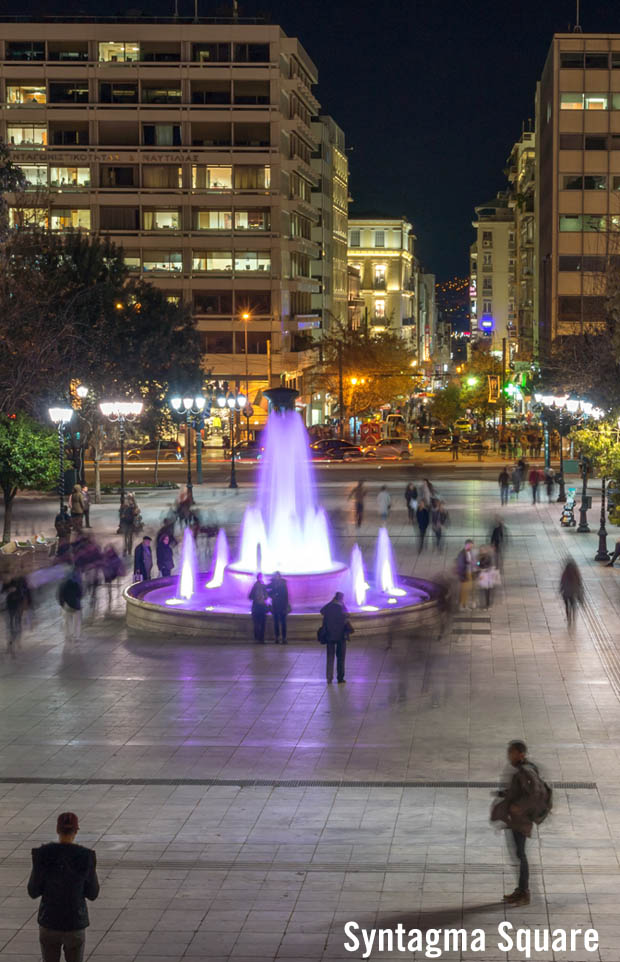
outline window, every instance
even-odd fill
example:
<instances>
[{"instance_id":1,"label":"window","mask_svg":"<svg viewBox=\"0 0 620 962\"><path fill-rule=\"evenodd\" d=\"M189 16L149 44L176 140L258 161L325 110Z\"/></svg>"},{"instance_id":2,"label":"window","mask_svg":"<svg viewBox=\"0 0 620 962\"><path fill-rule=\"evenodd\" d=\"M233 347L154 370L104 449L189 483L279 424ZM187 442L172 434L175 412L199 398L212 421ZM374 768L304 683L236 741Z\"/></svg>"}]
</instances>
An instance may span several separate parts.
<instances>
[{"instance_id":1,"label":"window","mask_svg":"<svg viewBox=\"0 0 620 962\"><path fill-rule=\"evenodd\" d=\"M572 149L579 150L583 149L583 138L581 134L561 133L560 136L560 148L570 150Z\"/></svg>"},{"instance_id":2,"label":"window","mask_svg":"<svg viewBox=\"0 0 620 962\"><path fill-rule=\"evenodd\" d=\"M210 211L195 211L195 230L223 230L232 231L233 219L232 211L225 211L214 210Z\"/></svg>"},{"instance_id":3,"label":"window","mask_svg":"<svg viewBox=\"0 0 620 962\"><path fill-rule=\"evenodd\" d=\"M492 248L493 244L493 235L492 231L483 231L482 236L482 246L488 248Z\"/></svg>"},{"instance_id":4,"label":"window","mask_svg":"<svg viewBox=\"0 0 620 962\"><path fill-rule=\"evenodd\" d=\"M601 93L561 93L560 98L560 110L606 110L608 107L608 95Z\"/></svg>"},{"instance_id":5,"label":"window","mask_svg":"<svg viewBox=\"0 0 620 962\"><path fill-rule=\"evenodd\" d=\"M386 285L386 265L375 265L374 272L374 285L375 289L385 289Z\"/></svg>"},{"instance_id":6,"label":"window","mask_svg":"<svg viewBox=\"0 0 620 962\"><path fill-rule=\"evenodd\" d=\"M46 124L18 125L8 124L7 129L7 141L10 146L18 146L40 148L46 146L48 141Z\"/></svg>"},{"instance_id":7,"label":"window","mask_svg":"<svg viewBox=\"0 0 620 962\"><path fill-rule=\"evenodd\" d=\"M269 271L271 267L270 252L258 252L252 251L250 252L236 252L234 260L235 271Z\"/></svg>"},{"instance_id":8,"label":"window","mask_svg":"<svg viewBox=\"0 0 620 962\"><path fill-rule=\"evenodd\" d=\"M214 314L231 315L233 311L232 295L232 291L194 291L194 312L198 314Z\"/></svg>"},{"instance_id":9,"label":"window","mask_svg":"<svg viewBox=\"0 0 620 962\"><path fill-rule=\"evenodd\" d=\"M375 230L375 247L385 247L385 231L381 230Z\"/></svg>"},{"instance_id":10,"label":"window","mask_svg":"<svg viewBox=\"0 0 620 962\"><path fill-rule=\"evenodd\" d=\"M6 43L6 59L16 61L45 61L45 43L42 41L38 42L34 41L14 41Z\"/></svg>"},{"instance_id":11,"label":"window","mask_svg":"<svg viewBox=\"0 0 620 962\"><path fill-rule=\"evenodd\" d=\"M178 230L180 227L180 212L177 208L172 210L156 211L143 211L143 229L147 231L154 230Z\"/></svg>"},{"instance_id":12,"label":"window","mask_svg":"<svg viewBox=\"0 0 620 962\"><path fill-rule=\"evenodd\" d=\"M564 175L562 185L564 190L603 190L607 188L607 177L604 175Z\"/></svg>"},{"instance_id":13,"label":"window","mask_svg":"<svg viewBox=\"0 0 620 962\"><path fill-rule=\"evenodd\" d=\"M16 228L38 227L48 229L48 216L47 209L43 208L9 208L9 227Z\"/></svg>"},{"instance_id":14,"label":"window","mask_svg":"<svg viewBox=\"0 0 620 962\"><path fill-rule=\"evenodd\" d=\"M269 230L269 211L265 210L249 210L247 211L235 211L234 218L235 230Z\"/></svg>"},{"instance_id":15,"label":"window","mask_svg":"<svg viewBox=\"0 0 620 962\"><path fill-rule=\"evenodd\" d=\"M582 110L584 106L584 93L561 93L560 98L560 110Z\"/></svg>"},{"instance_id":16,"label":"window","mask_svg":"<svg viewBox=\"0 0 620 962\"><path fill-rule=\"evenodd\" d=\"M230 43L195 43L193 46L193 60L200 62L231 62Z\"/></svg>"},{"instance_id":17,"label":"window","mask_svg":"<svg viewBox=\"0 0 620 962\"><path fill-rule=\"evenodd\" d=\"M600 53L586 52L585 57L585 65L586 69L602 69L606 70L609 69L609 57L606 52Z\"/></svg>"},{"instance_id":18,"label":"window","mask_svg":"<svg viewBox=\"0 0 620 962\"><path fill-rule=\"evenodd\" d=\"M561 272L570 271L581 271L592 273L597 273L606 271L609 265L609 259L603 255L589 255L585 256L573 255L560 255L559 260L559 269Z\"/></svg>"},{"instance_id":19,"label":"window","mask_svg":"<svg viewBox=\"0 0 620 962\"><path fill-rule=\"evenodd\" d=\"M566 51L560 53L560 65L562 69L579 68L583 68L584 60L584 55L583 51Z\"/></svg>"},{"instance_id":20,"label":"window","mask_svg":"<svg viewBox=\"0 0 620 962\"><path fill-rule=\"evenodd\" d=\"M130 104L134 104L138 102L138 87L136 83L101 83L99 89L100 93L99 98L100 103L106 103L119 105Z\"/></svg>"},{"instance_id":21,"label":"window","mask_svg":"<svg viewBox=\"0 0 620 962\"><path fill-rule=\"evenodd\" d=\"M135 251L123 249L122 255L123 257L123 261L128 270L133 271L139 271L141 267L141 260L139 251Z\"/></svg>"},{"instance_id":22,"label":"window","mask_svg":"<svg viewBox=\"0 0 620 962\"><path fill-rule=\"evenodd\" d=\"M68 42L48 41L48 61L59 61L71 63L76 63L88 61L88 41L72 41Z\"/></svg>"},{"instance_id":23,"label":"window","mask_svg":"<svg viewBox=\"0 0 620 962\"><path fill-rule=\"evenodd\" d=\"M50 186L55 187L73 187L77 188L90 186L90 167L66 167L50 166Z\"/></svg>"},{"instance_id":24,"label":"window","mask_svg":"<svg viewBox=\"0 0 620 962\"><path fill-rule=\"evenodd\" d=\"M483 283L482 287L483 293L491 294L493 289L493 285L492 278L488 277L483 278Z\"/></svg>"},{"instance_id":25,"label":"window","mask_svg":"<svg viewBox=\"0 0 620 962\"><path fill-rule=\"evenodd\" d=\"M32 187L42 187L47 186L47 177L48 169L46 165L21 165L21 170L26 180L26 185Z\"/></svg>"},{"instance_id":26,"label":"window","mask_svg":"<svg viewBox=\"0 0 620 962\"><path fill-rule=\"evenodd\" d=\"M612 95L612 109L616 110L620 110L620 94L616 93L615 93L613 94Z\"/></svg>"},{"instance_id":27,"label":"window","mask_svg":"<svg viewBox=\"0 0 620 962\"><path fill-rule=\"evenodd\" d=\"M385 299L376 299L374 303L374 311L375 317L380 318L385 318Z\"/></svg>"},{"instance_id":28,"label":"window","mask_svg":"<svg viewBox=\"0 0 620 962\"><path fill-rule=\"evenodd\" d=\"M182 187L182 167L175 165L155 165L145 164L142 168L142 185L144 188L159 189L177 189Z\"/></svg>"},{"instance_id":29,"label":"window","mask_svg":"<svg viewBox=\"0 0 620 962\"><path fill-rule=\"evenodd\" d=\"M492 270L493 262L492 257L492 253L486 251L483 255L483 269Z\"/></svg>"},{"instance_id":30,"label":"window","mask_svg":"<svg viewBox=\"0 0 620 962\"><path fill-rule=\"evenodd\" d=\"M559 228L561 232L577 232L581 231L588 232L602 231L605 230L605 217L597 215L591 215L585 214L583 215L560 215L560 223Z\"/></svg>"},{"instance_id":31,"label":"window","mask_svg":"<svg viewBox=\"0 0 620 962\"><path fill-rule=\"evenodd\" d=\"M192 165L192 189L211 189L228 190L232 189L232 166Z\"/></svg>"},{"instance_id":32,"label":"window","mask_svg":"<svg viewBox=\"0 0 620 962\"><path fill-rule=\"evenodd\" d=\"M584 95L585 107L586 110L608 110L608 97L606 94L596 93L587 93Z\"/></svg>"},{"instance_id":33,"label":"window","mask_svg":"<svg viewBox=\"0 0 620 962\"><path fill-rule=\"evenodd\" d=\"M268 189L270 186L270 166L264 166L236 165L234 169L234 186L236 190L257 190Z\"/></svg>"},{"instance_id":34,"label":"window","mask_svg":"<svg viewBox=\"0 0 620 962\"><path fill-rule=\"evenodd\" d=\"M581 270L582 257L578 255L561 255L559 258L559 271L561 272Z\"/></svg>"},{"instance_id":35,"label":"window","mask_svg":"<svg viewBox=\"0 0 620 962\"><path fill-rule=\"evenodd\" d=\"M181 58L181 44L176 42L154 41L149 42L147 41L141 45L141 62L179 62Z\"/></svg>"},{"instance_id":36,"label":"window","mask_svg":"<svg viewBox=\"0 0 620 962\"><path fill-rule=\"evenodd\" d=\"M181 146L181 130L180 125L172 124L143 124L143 143L147 146Z\"/></svg>"},{"instance_id":37,"label":"window","mask_svg":"<svg viewBox=\"0 0 620 962\"><path fill-rule=\"evenodd\" d=\"M350 247L360 247L361 235L361 230L350 230Z\"/></svg>"},{"instance_id":38,"label":"window","mask_svg":"<svg viewBox=\"0 0 620 962\"><path fill-rule=\"evenodd\" d=\"M147 104L181 104L181 91L180 87L171 86L167 87L146 87L142 85L142 103Z\"/></svg>"},{"instance_id":39,"label":"window","mask_svg":"<svg viewBox=\"0 0 620 962\"><path fill-rule=\"evenodd\" d=\"M139 208L135 207L121 206L101 206L99 209L99 225L102 230L123 231L138 231L140 225Z\"/></svg>"},{"instance_id":40,"label":"window","mask_svg":"<svg viewBox=\"0 0 620 962\"><path fill-rule=\"evenodd\" d=\"M34 105L45 104L47 99L45 85L25 84L7 84L6 91L6 101L8 105Z\"/></svg>"},{"instance_id":41,"label":"window","mask_svg":"<svg viewBox=\"0 0 620 962\"><path fill-rule=\"evenodd\" d=\"M269 44L243 43L234 43L234 62L268 63L270 58Z\"/></svg>"},{"instance_id":42,"label":"window","mask_svg":"<svg viewBox=\"0 0 620 962\"><path fill-rule=\"evenodd\" d=\"M140 60L140 47L138 43L124 42L104 42L99 44L99 62L136 62Z\"/></svg>"},{"instance_id":43,"label":"window","mask_svg":"<svg viewBox=\"0 0 620 962\"><path fill-rule=\"evenodd\" d=\"M584 145L586 150L599 150L606 151L608 148L608 141L606 136L598 136L586 135L584 139L585 141Z\"/></svg>"},{"instance_id":44,"label":"window","mask_svg":"<svg viewBox=\"0 0 620 962\"><path fill-rule=\"evenodd\" d=\"M89 209L63 209L57 208L51 210L51 223L50 225L52 230L69 230L82 229L89 230L91 226L91 213Z\"/></svg>"},{"instance_id":45,"label":"window","mask_svg":"<svg viewBox=\"0 0 620 962\"><path fill-rule=\"evenodd\" d=\"M194 104L206 104L225 105L231 103L231 85L229 81L210 81L209 84L192 82L191 89L191 102Z\"/></svg>"},{"instance_id":46,"label":"window","mask_svg":"<svg viewBox=\"0 0 620 962\"><path fill-rule=\"evenodd\" d=\"M101 167L101 187L132 187L137 186L137 168L130 166L110 166L106 165ZM145 167L145 171L152 169Z\"/></svg>"},{"instance_id":47,"label":"window","mask_svg":"<svg viewBox=\"0 0 620 962\"><path fill-rule=\"evenodd\" d=\"M483 300L482 305L482 315L492 315L492 301L487 299L488 300Z\"/></svg>"},{"instance_id":48,"label":"window","mask_svg":"<svg viewBox=\"0 0 620 962\"><path fill-rule=\"evenodd\" d=\"M163 271L172 272L182 272L182 251L145 251L143 253L143 272Z\"/></svg>"},{"instance_id":49,"label":"window","mask_svg":"<svg viewBox=\"0 0 620 962\"><path fill-rule=\"evenodd\" d=\"M50 90L49 103L89 103L89 88L87 80L77 82L66 82L62 83L50 82Z\"/></svg>"},{"instance_id":50,"label":"window","mask_svg":"<svg viewBox=\"0 0 620 962\"><path fill-rule=\"evenodd\" d=\"M611 65L612 69L620 69L620 51L612 51L611 56Z\"/></svg>"},{"instance_id":51,"label":"window","mask_svg":"<svg viewBox=\"0 0 620 962\"><path fill-rule=\"evenodd\" d=\"M603 320L605 313L605 304L606 298L601 296L586 296L582 297L578 296L565 295L558 298L558 320L562 322L574 322Z\"/></svg>"},{"instance_id":52,"label":"window","mask_svg":"<svg viewBox=\"0 0 620 962\"><path fill-rule=\"evenodd\" d=\"M50 125L50 138L51 144L60 146L87 145L89 140L88 124L84 123L79 125L74 126L58 125L54 124Z\"/></svg>"},{"instance_id":53,"label":"window","mask_svg":"<svg viewBox=\"0 0 620 962\"><path fill-rule=\"evenodd\" d=\"M192 258L192 270L195 272L232 272L232 252L228 251L198 252L194 251Z\"/></svg>"},{"instance_id":54,"label":"window","mask_svg":"<svg viewBox=\"0 0 620 962\"><path fill-rule=\"evenodd\" d=\"M236 80L234 87L234 103L237 105L268 105L270 101L270 92L269 81L260 81L256 80L252 81Z\"/></svg>"}]
</instances>

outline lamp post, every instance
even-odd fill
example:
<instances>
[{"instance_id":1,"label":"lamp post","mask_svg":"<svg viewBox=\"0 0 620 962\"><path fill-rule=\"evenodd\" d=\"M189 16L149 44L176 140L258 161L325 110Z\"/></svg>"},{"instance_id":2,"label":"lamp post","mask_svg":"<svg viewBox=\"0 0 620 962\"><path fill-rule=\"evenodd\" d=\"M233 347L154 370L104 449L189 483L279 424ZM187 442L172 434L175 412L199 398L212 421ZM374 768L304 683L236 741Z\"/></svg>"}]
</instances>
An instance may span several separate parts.
<instances>
[{"instance_id":1,"label":"lamp post","mask_svg":"<svg viewBox=\"0 0 620 962\"><path fill-rule=\"evenodd\" d=\"M57 427L58 432L59 454L59 477L58 490L61 513L64 503L65 488L64 479L64 459L65 449L64 434L66 425L70 422L73 414L73 409L69 407L50 407L49 412L50 419Z\"/></svg>"},{"instance_id":2,"label":"lamp post","mask_svg":"<svg viewBox=\"0 0 620 962\"><path fill-rule=\"evenodd\" d=\"M229 488L234 489L238 488L238 484L236 479L235 456L234 427L234 419L236 411L241 411L245 406L247 399L244 395L235 392L229 394L227 397L223 395L218 396L217 401L218 406L222 409L228 406L229 412L229 421L231 457L231 470Z\"/></svg>"},{"instance_id":3,"label":"lamp post","mask_svg":"<svg viewBox=\"0 0 620 962\"><path fill-rule=\"evenodd\" d=\"M197 454L197 483L202 483L201 441L199 435L200 424L206 401L204 397L197 395L193 397L173 397L170 401L170 405L175 412L184 411L186 420L186 445L187 467L187 484L188 494L192 497L193 487L191 469L191 435L190 431L193 421L195 430L197 434L196 444Z\"/></svg>"},{"instance_id":4,"label":"lamp post","mask_svg":"<svg viewBox=\"0 0 620 962\"><path fill-rule=\"evenodd\" d=\"M249 312L245 311L241 316L244 323L244 339L245 361L245 389L246 399L249 399L249 375L248 340L248 324L251 316ZM250 441L250 434L249 423L250 415L246 412L246 440Z\"/></svg>"},{"instance_id":5,"label":"lamp post","mask_svg":"<svg viewBox=\"0 0 620 962\"><path fill-rule=\"evenodd\" d=\"M607 533L605 520L606 506L606 478L603 476L601 480L601 500L600 523L598 534L599 540L598 549L594 560L606 562L609 560L609 553L607 549Z\"/></svg>"},{"instance_id":6,"label":"lamp post","mask_svg":"<svg viewBox=\"0 0 620 962\"><path fill-rule=\"evenodd\" d=\"M124 454L125 428L127 421L133 421L142 413L143 403L139 401L117 401L113 402L101 402L99 406L102 414L113 423L118 423L119 427L120 451L120 464L121 468L120 481L120 504L121 510L124 504L125 491Z\"/></svg>"},{"instance_id":7,"label":"lamp post","mask_svg":"<svg viewBox=\"0 0 620 962\"><path fill-rule=\"evenodd\" d=\"M580 508L580 517L579 524L577 528L577 532L582 533L588 533L590 530L587 520L588 497L587 492L587 479L589 464L589 459L582 455L581 462L582 486L582 490Z\"/></svg>"},{"instance_id":8,"label":"lamp post","mask_svg":"<svg viewBox=\"0 0 620 962\"><path fill-rule=\"evenodd\" d=\"M558 480L559 488L559 492L557 500L558 503L565 503L567 499L565 491L564 466L563 455L563 415L564 411L561 407L559 414L559 429L558 427L560 450L560 459L559 468L560 476Z\"/></svg>"}]
</instances>

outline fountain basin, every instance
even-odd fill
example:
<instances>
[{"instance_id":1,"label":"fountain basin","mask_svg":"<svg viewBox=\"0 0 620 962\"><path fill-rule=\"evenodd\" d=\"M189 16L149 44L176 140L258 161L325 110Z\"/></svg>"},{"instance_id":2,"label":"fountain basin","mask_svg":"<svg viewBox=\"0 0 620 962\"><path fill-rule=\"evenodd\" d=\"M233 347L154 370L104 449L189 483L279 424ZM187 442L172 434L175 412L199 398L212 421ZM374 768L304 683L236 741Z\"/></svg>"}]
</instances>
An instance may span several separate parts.
<instances>
[{"instance_id":1,"label":"fountain basin","mask_svg":"<svg viewBox=\"0 0 620 962\"><path fill-rule=\"evenodd\" d=\"M127 624L130 629L170 640L180 637L190 638L205 644L252 643L252 627L249 602L243 597L233 604L216 590L202 591L188 603L166 604L174 596L178 578L173 577L132 584L124 592L127 610ZM367 610L351 609L348 615L355 630L351 645L364 644L368 639L380 643L398 636L425 633L436 624L436 585L424 579L399 576L399 583L406 591L406 596L390 599L371 588L367 600ZM291 612L288 618L288 636L290 641L317 644L316 633L321 621L319 609L334 595L324 591L318 604L311 604ZM272 618L268 616L266 641L273 640ZM204 585L208 576L200 573L197 580Z\"/></svg>"}]
</instances>

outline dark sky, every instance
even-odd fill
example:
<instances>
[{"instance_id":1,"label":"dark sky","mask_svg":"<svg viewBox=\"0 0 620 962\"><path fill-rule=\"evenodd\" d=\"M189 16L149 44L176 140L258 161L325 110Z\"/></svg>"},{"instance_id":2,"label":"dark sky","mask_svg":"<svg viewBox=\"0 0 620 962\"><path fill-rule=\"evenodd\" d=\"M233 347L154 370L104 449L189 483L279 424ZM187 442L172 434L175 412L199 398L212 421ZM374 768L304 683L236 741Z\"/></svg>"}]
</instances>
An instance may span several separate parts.
<instances>
[{"instance_id":1,"label":"dark sky","mask_svg":"<svg viewBox=\"0 0 620 962\"><path fill-rule=\"evenodd\" d=\"M367 0L239 0L241 16L267 15L290 35L298 36L319 68L318 99L345 131L350 148L351 190L354 201L350 214L373 209L394 216L404 214L412 221L418 238L417 249L424 266L442 278L467 272L473 207L493 196L506 183L502 173L510 148L520 134L522 122L533 116L535 87L554 31L566 31L575 19L575 0L402 0L398 3ZM109 15L118 9L140 8L147 16L172 14L174 0L132 0L123 8L114 0L76 0L71 12ZM620 5L609 0L581 0L583 31L620 32ZM69 6L48 0L6 0L3 13L64 13ZM220 1L198 0L201 16L212 16L223 11ZM181 15L193 15L193 0L178 0Z\"/></svg>"}]
</instances>

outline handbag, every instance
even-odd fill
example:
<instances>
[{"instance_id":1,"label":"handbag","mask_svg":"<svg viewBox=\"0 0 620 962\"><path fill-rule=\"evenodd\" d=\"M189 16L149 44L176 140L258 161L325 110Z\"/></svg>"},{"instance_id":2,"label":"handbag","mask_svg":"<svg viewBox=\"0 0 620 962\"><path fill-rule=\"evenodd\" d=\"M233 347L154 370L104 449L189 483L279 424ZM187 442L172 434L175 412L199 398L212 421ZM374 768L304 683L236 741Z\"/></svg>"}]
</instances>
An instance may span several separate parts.
<instances>
[{"instance_id":1,"label":"handbag","mask_svg":"<svg viewBox=\"0 0 620 962\"><path fill-rule=\"evenodd\" d=\"M327 630L325 624L322 624L317 631L317 640L323 645L328 643L328 635Z\"/></svg>"}]
</instances>

